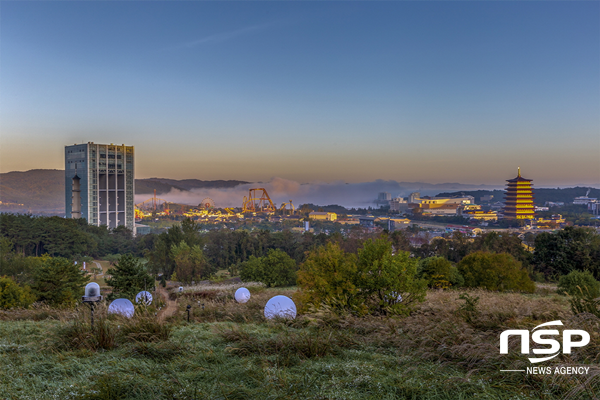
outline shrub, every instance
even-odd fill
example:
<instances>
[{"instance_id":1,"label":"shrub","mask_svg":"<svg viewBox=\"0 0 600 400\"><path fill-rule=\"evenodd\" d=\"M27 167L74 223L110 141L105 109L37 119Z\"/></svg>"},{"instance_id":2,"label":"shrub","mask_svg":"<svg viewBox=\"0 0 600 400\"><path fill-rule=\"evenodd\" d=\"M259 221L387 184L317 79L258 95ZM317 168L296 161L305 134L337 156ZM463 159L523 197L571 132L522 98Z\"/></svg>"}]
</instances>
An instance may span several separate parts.
<instances>
[{"instance_id":1,"label":"shrub","mask_svg":"<svg viewBox=\"0 0 600 400\"><path fill-rule=\"evenodd\" d=\"M303 290L297 297L302 305L313 305L318 306L324 303L336 303L331 305L337 308L353 310L357 311L362 305L358 296L358 289L355 285L355 277L357 273L357 268L355 255L346 253L336 244L328 243L327 245L310 252L306 260L301 266L298 275L298 284Z\"/></svg>"},{"instance_id":2,"label":"shrub","mask_svg":"<svg viewBox=\"0 0 600 400\"><path fill-rule=\"evenodd\" d=\"M580 271L574 270L568 274L560 277L557 292L560 294L567 294L573 296L584 296L588 294L593 298L600 297L600 282L597 281L589 271Z\"/></svg>"},{"instance_id":3,"label":"shrub","mask_svg":"<svg viewBox=\"0 0 600 400\"><path fill-rule=\"evenodd\" d=\"M281 250L277 249L271 249L266 256L260 257L250 256L249 260L241 264L241 279L244 281L256 281L264 283L268 287L278 287L296 285L296 263L288 254Z\"/></svg>"},{"instance_id":4,"label":"shrub","mask_svg":"<svg viewBox=\"0 0 600 400\"><path fill-rule=\"evenodd\" d=\"M365 241L363 248L359 250L357 256L345 253L337 244L329 244L310 253L300 270L298 281L302 291L297 297L304 309L310 306L317 308L325 305L333 309L350 311L360 315L371 314L406 314L416 302L423 301L426 289L426 280L416 279L417 269L417 261L406 252L399 251L396 255L392 255L392 245L385 239Z\"/></svg>"},{"instance_id":5,"label":"shrub","mask_svg":"<svg viewBox=\"0 0 600 400\"><path fill-rule=\"evenodd\" d=\"M0 277L0 309L7 309L17 307L27 308L35 301L35 297L28 286L21 286L8 277Z\"/></svg>"},{"instance_id":6,"label":"shrub","mask_svg":"<svg viewBox=\"0 0 600 400\"><path fill-rule=\"evenodd\" d=\"M459 271L464 278L466 287L479 287L494 291L517 291L533 293L535 289L535 285L519 262L510 255L505 253L496 254L483 252L476 252L470 254L462 259L458 266Z\"/></svg>"},{"instance_id":7,"label":"shrub","mask_svg":"<svg viewBox=\"0 0 600 400\"><path fill-rule=\"evenodd\" d=\"M417 279L417 259L411 258L409 252L398 251L394 256L392 249L392 244L385 239L367 240L362 249L359 249L357 262L358 272L356 279L357 285L360 289L360 297L366 301L370 313L385 314L385 313L404 314L408 312L414 303L423 301L426 293L426 280Z\"/></svg>"},{"instance_id":8,"label":"shrub","mask_svg":"<svg viewBox=\"0 0 600 400\"><path fill-rule=\"evenodd\" d=\"M467 293L462 293L458 298L465 301L465 304L460 305L458 311L458 315L465 319L466 323L471 323L481 314L477 307L480 299L479 296L475 297L470 295Z\"/></svg>"},{"instance_id":9,"label":"shrub","mask_svg":"<svg viewBox=\"0 0 600 400\"><path fill-rule=\"evenodd\" d=\"M451 286L458 287L464 285L464 279L456 267L449 261L442 257L429 257L420 261L418 266L419 276L427 281L428 286L431 288L447 288Z\"/></svg>"}]
</instances>

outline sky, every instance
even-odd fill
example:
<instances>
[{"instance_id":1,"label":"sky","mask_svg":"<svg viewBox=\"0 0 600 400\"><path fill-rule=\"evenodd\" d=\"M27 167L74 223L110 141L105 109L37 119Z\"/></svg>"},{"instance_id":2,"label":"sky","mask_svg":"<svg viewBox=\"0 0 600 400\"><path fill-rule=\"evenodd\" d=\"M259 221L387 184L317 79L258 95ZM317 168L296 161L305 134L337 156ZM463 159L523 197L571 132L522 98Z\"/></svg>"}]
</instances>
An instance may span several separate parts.
<instances>
[{"instance_id":1,"label":"sky","mask_svg":"<svg viewBox=\"0 0 600 400\"><path fill-rule=\"evenodd\" d=\"M64 145L89 142L135 145L137 178L222 179L269 182L275 178L305 183L393 181L500 185L516 175L517 166L537 186L600 185L600 2L444 1L409 2L336 1L260 2L48 1L0 2L0 172L41 168L64 169Z\"/></svg>"}]
</instances>

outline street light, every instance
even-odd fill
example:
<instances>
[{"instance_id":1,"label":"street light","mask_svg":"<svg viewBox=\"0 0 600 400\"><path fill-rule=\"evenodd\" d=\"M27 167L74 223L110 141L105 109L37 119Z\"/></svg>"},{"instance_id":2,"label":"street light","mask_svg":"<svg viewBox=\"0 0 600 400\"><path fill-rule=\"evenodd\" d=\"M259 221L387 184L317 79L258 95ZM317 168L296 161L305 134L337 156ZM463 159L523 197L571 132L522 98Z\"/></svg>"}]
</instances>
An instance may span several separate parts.
<instances>
[{"instance_id":1,"label":"street light","mask_svg":"<svg viewBox=\"0 0 600 400\"><path fill-rule=\"evenodd\" d=\"M104 297L100 295L100 288L98 284L94 282L91 282L86 285L85 290L84 296L82 296L82 302L88 304L91 310L91 326L93 329L94 321L94 308L96 303L101 301Z\"/></svg>"}]
</instances>

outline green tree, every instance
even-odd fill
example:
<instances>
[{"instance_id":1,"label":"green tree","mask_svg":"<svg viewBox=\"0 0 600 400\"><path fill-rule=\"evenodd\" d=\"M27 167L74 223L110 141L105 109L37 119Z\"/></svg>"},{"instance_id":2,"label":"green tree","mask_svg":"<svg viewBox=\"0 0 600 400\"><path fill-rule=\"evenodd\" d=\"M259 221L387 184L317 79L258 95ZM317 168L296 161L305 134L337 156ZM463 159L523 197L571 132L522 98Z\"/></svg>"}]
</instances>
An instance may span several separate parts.
<instances>
[{"instance_id":1,"label":"green tree","mask_svg":"<svg viewBox=\"0 0 600 400\"><path fill-rule=\"evenodd\" d=\"M245 281L256 281L264 283L268 287L276 287L296 285L296 272L297 270L296 263L288 254L281 250L277 249L270 249L266 256L260 257L251 256L248 261L241 264L241 279Z\"/></svg>"},{"instance_id":2,"label":"green tree","mask_svg":"<svg viewBox=\"0 0 600 400\"><path fill-rule=\"evenodd\" d=\"M558 294L567 294L573 296L586 296L588 295L593 298L600 297L600 282L597 281L589 271L578 271L574 270L568 274L560 277L557 289Z\"/></svg>"},{"instance_id":3,"label":"green tree","mask_svg":"<svg viewBox=\"0 0 600 400\"><path fill-rule=\"evenodd\" d=\"M503 253L498 254L483 252L474 252L463 258L458 265L458 269L464 278L466 287L480 287L494 291L515 291L528 292L532 293L535 289L535 285L528 275L526 270L522 268L522 264L509 254Z\"/></svg>"},{"instance_id":4,"label":"green tree","mask_svg":"<svg viewBox=\"0 0 600 400\"><path fill-rule=\"evenodd\" d=\"M337 243L328 243L324 246L318 247L309 253L306 260L300 267L297 280L298 284L302 290L296 295L301 307L305 309L309 306L319 307L324 304L340 309L350 310L359 313L366 313L366 308L358 297L359 291L355 284L355 277L358 271L355 255L344 252Z\"/></svg>"},{"instance_id":5,"label":"green tree","mask_svg":"<svg viewBox=\"0 0 600 400\"><path fill-rule=\"evenodd\" d=\"M386 238L376 240L367 240L357 255L346 253L336 244L330 243L311 252L301 266L298 281L302 291L297 297L303 307L327 305L334 308L347 310L359 315L370 314L405 314L418 302L424 299L426 291L426 281L417 278L417 261L407 252L392 253L392 245Z\"/></svg>"},{"instance_id":6,"label":"green tree","mask_svg":"<svg viewBox=\"0 0 600 400\"><path fill-rule=\"evenodd\" d=\"M464 285L464 279L455 266L449 261L442 257L429 257L419 261L418 272L419 277L425 279L430 288L446 288L452 286L456 287Z\"/></svg>"},{"instance_id":7,"label":"green tree","mask_svg":"<svg viewBox=\"0 0 600 400\"><path fill-rule=\"evenodd\" d=\"M35 295L33 294L28 286L21 286L8 277L0 277L0 309L7 309L15 307L19 307L28 308L35 300Z\"/></svg>"},{"instance_id":8,"label":"green tree","mask_svg":"<svg viewBox=\"0 0 600 400\"><path fill-rule=\"evenodd\" d=\"M512 255L516 259L522 263L523 267L527 269L532 260L533 255L524 248L523 242L516 234L512 234L493 232L478 235L474 240L473 247L474 251L481 251L497 253L507 253Z\"/></svg>"},{"instance_id":9,"label":"green tree","mask_svg":"<svg viewBox=\"0 0 600 400\"><path fill-rule=\"evenodd\" d=\"M41 258L41 264L34 271L34 282L32 286L33 291L36 296L38 301L45 301L56 306L73 306L83 293L84 286L88 281L87 274L71 261L66 258L45 256Z\"/></svg>"},{"instance_id":10,"label":"green tree","mask_svg":"<svg viewBox=\"0 0 600 400\"><path fill-rule=\"evenodd\" d=\"M600 279L600 236L592 228L586 228L566 227L565 229L552 233L541 233L535 239L534 264L537 271L543 272L546 276L565 275L574 270L582 271L587 270L591 272L596 279Z\"/></svg>"},{"instance_id":11,"label":"green tree","mask_svg":"<svg viewBox=\"0 0 600 400\"><path fill-rule=\"evenodd\" d=\"M366 240L358 253L357 266L356 285L360 290L360 295L365 301L371 313L383 314L387 313L400 314L407 313L415 303L424 301L426 291L426 281L417 278L417 260L410 257L410 253L402 251L392 253L392 244L386 239Z\"/></svg>"},{"instance_id":12,"label":"green tree","mask_svg":"<svg viewBox=\"0 0 600 400\"><path fill-rule=\"evenodd\" d=\"M179 280L186 283L190 283L194 280L198 280L206 275L206 261L202 249L197 245L190 247L183 239L179 244L172 247L171 252L176 265L175 272Z\"/></svg>"},{"instance_id":13,"label":"green tree","mask_svg":"<svg viewBox=\"0 0 600 400\"><path fill-rule=\"evenodd\" d=\"M408 236L405 231L401 230L396 230L390 234L389 238L392 243L393 247L396 251L400 250L401 251L410 251L410 241Z\"/></svg>"},{"instance_id":14,"label":"green tree","mask_svg":"<svg viewBox=\"0 0 600 400\"><path fill-rule=\"evenodd\" d=\"M114 268L108 269L107 274L112 276L105 282L114 289L110 297L112 298L123 297L133 299L138 292L142 290L146 290L154 285L154 280L152 276L148 274L145 267L139 259L130 254L126 254L121 256L119 261Z\"/></svg>"}]
</instances>

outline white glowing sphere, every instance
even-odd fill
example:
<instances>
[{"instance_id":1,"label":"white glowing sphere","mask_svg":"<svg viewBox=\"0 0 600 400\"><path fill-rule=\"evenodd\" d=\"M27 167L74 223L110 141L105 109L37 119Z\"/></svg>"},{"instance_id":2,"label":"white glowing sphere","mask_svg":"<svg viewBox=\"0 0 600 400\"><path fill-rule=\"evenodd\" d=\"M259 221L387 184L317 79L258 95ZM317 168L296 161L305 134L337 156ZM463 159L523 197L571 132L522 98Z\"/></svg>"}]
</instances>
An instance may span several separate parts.
<instances>
[{"instance_id":1,"label":"white glowing sphere","mask_svg":"<svg viewBox=\"0 0 600 400\"><path fill-rule=\"evenodd\" d=\"M136 296L135 300L137 304L141 303L147 305L151 304L153 300L152 294L150 292L146 291L140 291Z\"/></svg>"},{"instance_id":2,"label":"white glowing sphere","mask_svg":"<svg viewBox=\"0 0 600 400\"><path fill-rule=\"evenodd\" d=\"M237 289L234 296L236 301L239 303L245 303L250 299L251 295L248 289L243 287Z\"/></svg>"},{"instance_id":3,"label":"white glowing sphere","mask_svg":"<svg viewBox=\"0 0 600 400\"><path fill-rule=\"evenodd\" d=\"M183 292L183 288L181 285L178 289L179 292Z\"/></svg>"},{"instance_id":4,"label":"white glowing sphere","mask_svg":"<svg viewBox=\"0 0 600 400\"><path fill-rule=\"evenodd\" d=\"M108 309L108 313L113 314L118 314L129 318L133 317L135 309L133 304L130 300L121 298L115 300L110 304Z\"/></svg>"},{"instance_id":5,"label":"white glowing sphere","mask_svg":"<svg viewBox=\"0 0 600 400\"><path fill-rule=\"evenodd\" d=\"M282 318L294 319L297 313L295 304L291 299L287 297L282 295L278 295L270 299L267 303L264 310L264 314L267 319L272 319L277 317Z\"/></svg>"}]
</instances>

